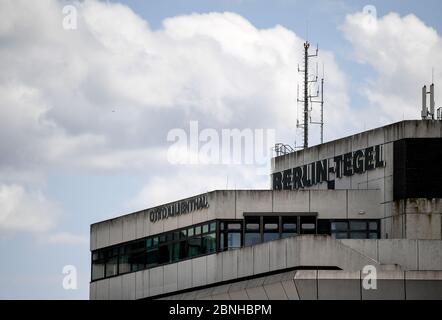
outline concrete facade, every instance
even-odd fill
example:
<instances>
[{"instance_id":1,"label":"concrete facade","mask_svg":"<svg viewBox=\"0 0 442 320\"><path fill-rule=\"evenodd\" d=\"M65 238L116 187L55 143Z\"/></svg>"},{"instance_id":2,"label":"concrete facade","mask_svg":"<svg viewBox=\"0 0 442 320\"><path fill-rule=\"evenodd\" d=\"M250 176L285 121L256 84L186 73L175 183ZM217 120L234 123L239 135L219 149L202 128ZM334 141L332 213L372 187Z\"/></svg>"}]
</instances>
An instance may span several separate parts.
<instances>
[{"instance_id":1,"label":"concrete facade","mask_svg":"<svg viewBox=\"0 0 442 320\"><path fill-rule=\"evenodd\" d=\"M90 299L140 299L144 298L241 300L306 299L442 299L442 198L412 198L393 200L394 142L406 138L442 138L442 121L404 121L394 124L309 148L272 159L272 174L377 145L382 145L382 158L386 165L349 176L336 177L336 172L327 172L334 181L334 188L330 188L327 181L295 190L220 190L204 193L208 205L190 212L161 218L157 221L151 221L151 211L191 200L195 197L125 215L91 225L90 248L92 252L101 249L208 221L228 219L244 220L247 215L274 216L309 216L321 220L374 220L380 223L380 239L335 239L329 235L305 234L265 242L232 250L221 251L121 275L90 281ZM363 268L371 265L377 270L378 290L365 290Z\"/></svg>"},{"instance_id":2,"label":"concrete facade","mask_svg":"<svg viewBox=\"0 0 442 320\"><path fill-rule=\"evenodd\" d=\"M306 165L319 160L328 159L376 145L381 145L385 166L358 174L336 178L334 174L330 174L330 178L335 180L335 190L374 189L379 190L380 202L370 201L374 205L380 205L383 212L382 225L382 238L434 239L442 239L441 217L442 211L442 198L429 199L425 198L411 199L405 199L398 201L393 201L393 166L394 162L393 151L393 145L395 141L408 138L442 138L442 122L435 120L422 121L418 120L407 120L346 137L285 155L273 158L271 165L271 173L281 172L285 170ZM306 186L300 190L319 189L327 189L327 183L323 182L310 187ZM273 181L271 176L270 181L271 189L273 186ZM360 194L365 200L368 195ZM356 210L349 210L354 214Z\"/></svg>"}]
</instances>

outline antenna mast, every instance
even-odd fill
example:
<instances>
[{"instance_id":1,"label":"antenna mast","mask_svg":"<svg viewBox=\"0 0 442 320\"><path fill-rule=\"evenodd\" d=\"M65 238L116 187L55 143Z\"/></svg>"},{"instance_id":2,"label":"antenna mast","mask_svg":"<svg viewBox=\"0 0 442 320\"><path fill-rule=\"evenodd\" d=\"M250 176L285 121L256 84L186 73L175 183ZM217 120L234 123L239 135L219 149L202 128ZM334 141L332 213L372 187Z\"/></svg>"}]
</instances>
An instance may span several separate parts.
<instances>
[{"instance_id":1,"label":"antenna mast","mask_svg":"<svg viewBox=\"0 0 442 320\"><path fill-rule=\"evenodd\" d=\"M320 103L320 121L318 122L313 122L311 121L312 124L319 124L320 126L320 140L321 144L323 143L324 139L323 128L324 130L324 108L323 110L324 102L324 64L322 68L322 69L321 88L321 92L320 99L319 101L315 100L311 100L311 98L310 97L310 101L313 105L313 103Z\"/></svg>"},{"instance_id":2,"label":"antenna mast","mask_svg":"<svg viewBox=\"0 0 442 320\"><path fill-rule=\"evenodd\" d=\"M434 84L433 82L430 86L430 91L427 91L427 87L425 84L422 88L422 110L421 114L422 120L434 120L435 118L435 107L434 88ZM428 111L427 102L427 95L430 95L430 108Z\"/></svg>"},{"instance_id":3,"label":"antenna mast","mask_svg":"<svg viewBox=\"0 0 442 320\"><path fill-rule=\"evenodd\" d=\"M303 121L300 125L298 118L297 123L297 128L303 128L304 134L304 138L303 149L308 147L308 127L310 120L309 111L309 102L317 102L310 99L319 96L319 90L317 91L315 96L312 96L309 91L309 83L316 83L318 78L317 73L313 79L309 79L309 59L318 56L318 47L317 45L315 54L309 54L310 43L307 40L304 44L304 68L300 70L298 65L298 72L303 72L303 100L298 97L297 102L303 103Z\"/></svg>"}]
</instances>

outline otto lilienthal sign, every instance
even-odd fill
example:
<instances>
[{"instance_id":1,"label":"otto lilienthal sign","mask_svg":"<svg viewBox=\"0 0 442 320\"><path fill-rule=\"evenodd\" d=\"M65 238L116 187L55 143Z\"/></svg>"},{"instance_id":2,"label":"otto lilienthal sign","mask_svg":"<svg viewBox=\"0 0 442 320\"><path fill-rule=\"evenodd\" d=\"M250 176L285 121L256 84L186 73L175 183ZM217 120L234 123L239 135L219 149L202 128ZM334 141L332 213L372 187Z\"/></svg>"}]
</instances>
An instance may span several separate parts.
<instances>
[{"instance_id":1,"label":"otto lilienthal sign","mask_svg":"<svg viewBox=\"0 0 442 320\"><path fill-rule=\"evenodd\" d=\"M159 220L166 219L170 217L174 217L180 215L189 213L198 210L209 207L207 196L206 194L199 196L165 205L159 207L153 208L148 211L149 219L153 223Z\"/></svg>"}]
</instances>

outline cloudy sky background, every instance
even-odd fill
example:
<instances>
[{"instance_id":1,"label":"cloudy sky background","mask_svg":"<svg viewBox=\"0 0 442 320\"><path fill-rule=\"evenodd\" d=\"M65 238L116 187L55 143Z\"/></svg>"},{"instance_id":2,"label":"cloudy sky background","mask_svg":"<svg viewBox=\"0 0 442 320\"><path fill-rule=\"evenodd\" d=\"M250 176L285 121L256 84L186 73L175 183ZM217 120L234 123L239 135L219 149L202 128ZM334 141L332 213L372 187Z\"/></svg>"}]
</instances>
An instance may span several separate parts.
<instances>
[{"instance_id":1,"label":"cloudy sky background","mask_svg":"<svg viewBox=\"0 0 442 320\"><path fill-rule=\"evenodd\" d=\"M319 42L319 66L325 65L325 141L404 119L417 119L420 115L420 87L431 82L432 66L436 85L436 105L442 82L442 24L439 14L442 8L440 1L372 1L275 1L233 0L217 1L189 0L100 2L95 0L77 2L48 0L0 0L0 256L0 298L45 298L68 299L87 298L90 275L89 225L94 222L209 190L230 188L269 188L269 176L258 173L254 165L173 165L167 162L168 132L177 127L189 132L189 121L198 120L200 129L275 129L277 141L301 145L301 132L296 130L296 87L299 81L297 66L302 60L302 45L307 35L313 46ZM64 265L76 265L78 272L78 290L65 291L62 287ZM70 4L78 9L77 30L63 30L63 7ZM376 8L377 20L373 22L362 10L369 3ZM310 136L312 145L319 142L319 130L316 126Z\"/></svg>"}]
</instances>

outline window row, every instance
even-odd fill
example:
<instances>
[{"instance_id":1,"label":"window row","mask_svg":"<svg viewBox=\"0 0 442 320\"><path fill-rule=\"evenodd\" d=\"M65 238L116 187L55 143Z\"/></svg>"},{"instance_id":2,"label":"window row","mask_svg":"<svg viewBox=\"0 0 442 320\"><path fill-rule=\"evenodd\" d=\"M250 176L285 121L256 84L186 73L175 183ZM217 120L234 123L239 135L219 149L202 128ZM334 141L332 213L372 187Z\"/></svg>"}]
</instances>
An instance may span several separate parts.
<instances>
[{"instance_id":1,"label":"window row","mask_svg":"<svg viewBox=\"0 0 442 320\"><path fill-rule=\"evenodd\" d=\"M313 215L291 216L287 215L275 216L266 216L247 216L242 220L221 220L204 223L164 233L108 248L97 250L92 253L92 280L100 279L126 273L133 272L202 255L239 248L273 240L304 234L328 234L337 239L375 239L380 237L380 220L345 219L318 219Z\"/></svg>"},{"instance_id":2,"label":"window row","mask_svg":"<svg viewBox=\"0 0 442 320\"><path fill-rule=\"evenodd\" d=\"M171 263L201 255L213 253L216 251L216 222L211 222L165 233L135 241L122 245L95 251L92 255L92 280L94 280L140 270L157 266L163 264Z\"/></svg>"},{"instance_id":3,"label":"window row","mask_svg":"<svg viewBox=\"0 0 442 320\"><path fill-rule=\"evenodd\" d=\"M379 220L357 220L337 220L331 221L330 228L331 234L333 238L340 239L375 239L379 238L380 233Z\"/></svg>"},{"instance_id":4,"label":"window row","mask_svg":"<svg viewBox=\"0 0 442 320\"><path fill-rule=\"evenodd\" d=\"M249 216L245 218L244 243L246 246L287 237L294 236L298 234L316 234L316 216L307 215L305 216Z\"/></svg>"}]
</instances>

